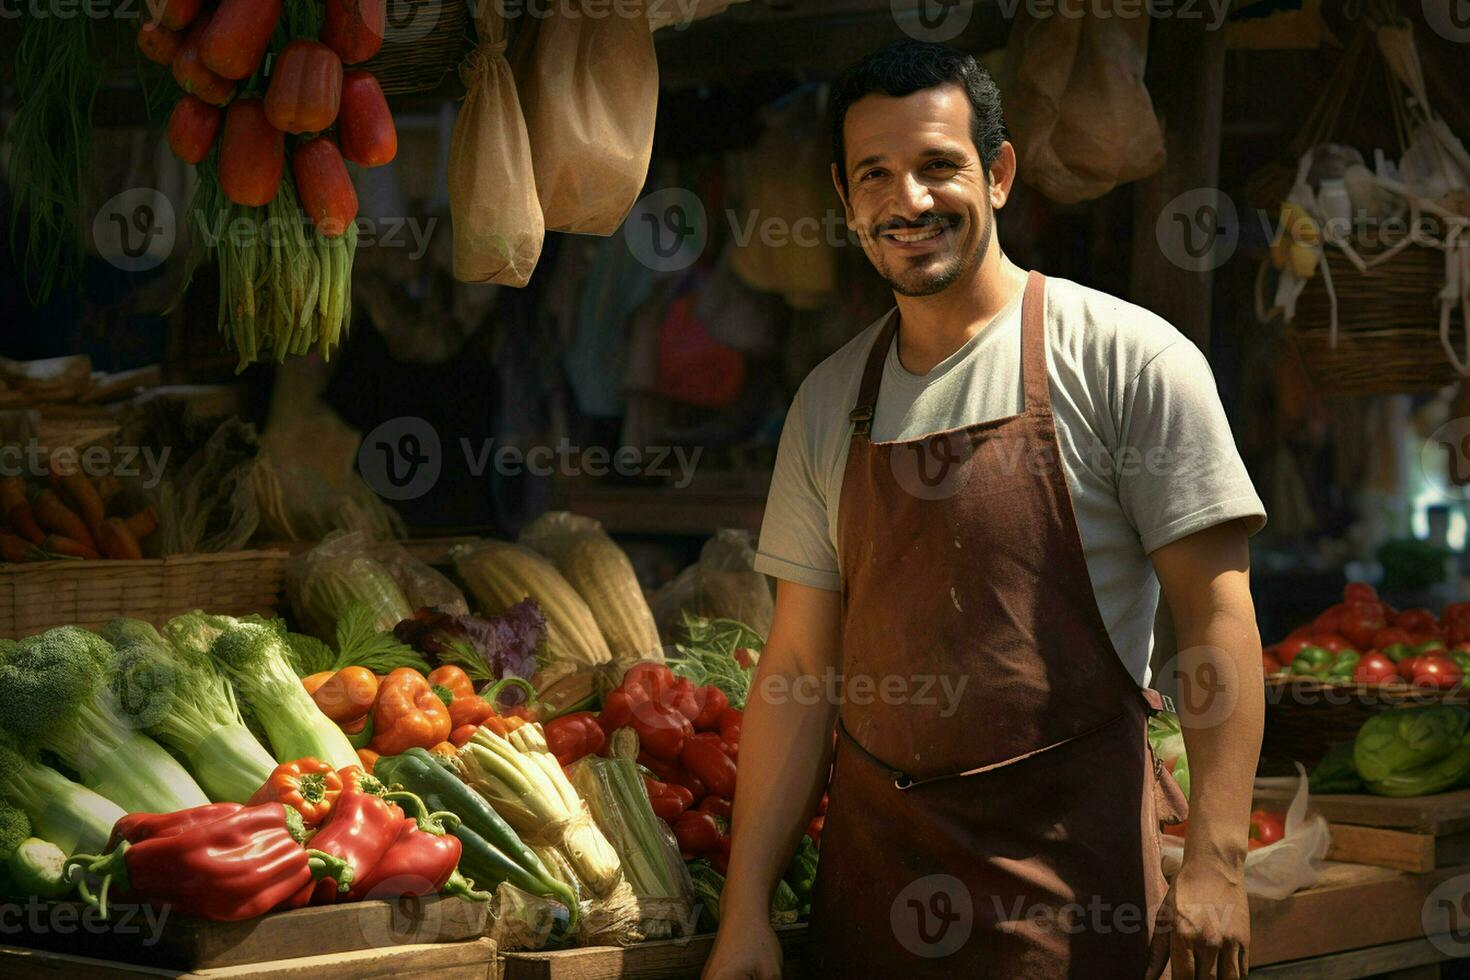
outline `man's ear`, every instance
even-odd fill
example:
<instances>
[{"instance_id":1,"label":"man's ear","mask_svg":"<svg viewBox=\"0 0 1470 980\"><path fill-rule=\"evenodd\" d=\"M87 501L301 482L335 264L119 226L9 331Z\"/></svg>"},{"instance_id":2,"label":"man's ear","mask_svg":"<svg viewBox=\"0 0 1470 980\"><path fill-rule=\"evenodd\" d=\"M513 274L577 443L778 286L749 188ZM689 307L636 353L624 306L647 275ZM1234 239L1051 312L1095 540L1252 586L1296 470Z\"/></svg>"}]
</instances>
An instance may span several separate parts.
<instances>
[{"instance_id":1,"label":"man's ear","mask_svg":"<svg viewBox=\"0 0 1470 980\"><path fill-rule=\"evenodd\" d=\"M834 162L830 167L833 184L843 207L846 224L851 230L854 226L854 218L838 165Z\"/></svg>"},{"instance_id":2,"label":"man's ear","mask_svg":"<svg viewBox=\"0 0 1470 980\"><path fill-rule=\"evenodd\" d=\"M1004 141L989 168L989 192L991 207L997 210L1003 208L1007 201L1017 173L1017 160L1014 147L1010 141Z\"/></svg>"}]
</instances>

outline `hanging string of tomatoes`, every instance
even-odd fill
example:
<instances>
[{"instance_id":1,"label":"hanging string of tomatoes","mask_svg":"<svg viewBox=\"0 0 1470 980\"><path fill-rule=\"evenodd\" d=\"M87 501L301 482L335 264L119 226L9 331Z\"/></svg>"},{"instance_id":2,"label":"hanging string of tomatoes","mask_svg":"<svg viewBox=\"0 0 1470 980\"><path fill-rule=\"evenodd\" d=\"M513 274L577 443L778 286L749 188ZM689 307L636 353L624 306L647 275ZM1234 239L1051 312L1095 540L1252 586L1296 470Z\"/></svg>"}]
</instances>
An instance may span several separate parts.
<instances>
[{"instance_id":1,"label":"hanging string of tomatoes","mask_svg":"<svg viewBox=\"0 0 1470 980\"><path fill-rule=\"evenodd\" d=\"M357 242L357 198L344 159L366 168L386 164L396 156L397 136L382 88L370 71L343 68L372 59L382 45L387 0L223 0L207 10L202 0L165 0L148 4L152 16L137 33L138 48L150 60L169 67L182 93L168 120L168 142L176 157L197 167L200 182L190 209L197 240L190 270L206 252L218 263L221 277L220 329L238 354L240 369L267 354L279 359L316 350L329 357L349 322L351 269Z\"/></svg>"}]
</instances>

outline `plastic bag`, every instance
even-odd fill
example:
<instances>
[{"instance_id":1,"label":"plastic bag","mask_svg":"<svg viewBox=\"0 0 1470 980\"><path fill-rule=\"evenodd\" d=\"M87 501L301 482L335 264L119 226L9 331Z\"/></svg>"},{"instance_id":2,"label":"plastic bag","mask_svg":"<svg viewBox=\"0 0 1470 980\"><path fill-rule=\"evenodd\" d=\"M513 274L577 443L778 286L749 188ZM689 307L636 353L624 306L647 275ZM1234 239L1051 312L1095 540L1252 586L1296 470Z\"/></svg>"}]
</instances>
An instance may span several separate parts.
<instances>
[{"instance_id":1,"label":"plastic bag","mask_svg":"<svg viewBox=\"0 0 1470 980\"><path fill-rule=\"evenodd\" d=\"M658 98L658 70L652 37L643 19L592 10L582 10L578 0L569 0L574 7L536 23L535 51L518 79L533 162L536 189L547 229L574 233L610 235L618 229L638 198L646 178L651 155Z\"/></svg>"},{"instance_id":2,"label":"plastic bag","mask_svg":"<svg viewBox=\"0 0 1470 980\"><path fill-rule=\"evenodd\" d=\"M1296 791L1285 818L1285 835L1281 840L1248 853L1245 862L1245 887L1248 895L1276 900L1284 899L1316 882L1319 874L1317 863L1325 858L1330 842L1327 820L1318 814L1308 815L1310 796L1306 769L1297 762L1299 778ZM1161 850L1165 875L1171 877L1180 869L1183 857L1183 841L1176 837L1164 835Z\"/></svg>"},{"instance_id":3,"label":"plastic bag","mask_svg":"<svg viewBox=\"0 0 1470 980\"><path fill-rule=\"evenodd\" d=\"M468 607L462 592L442 574L410 555L393 541L373 541L360 532L338 532L328 535L319 545L290 562L286 575L287 594L298 622L304 630L328 642L335 634L336 620L350 603L357 602L373 608L379 629L391 630L402 620L411 618L418 608L435 607L454 615L467 615Z\"/></svg>"},{"instance_id":4,"label":"plastic bag","mask_svg":"<svg viewBox=\"0 0 1470 980\"><path fill-rule=\"evenodd\" d=\"M479 43L460 69L466 95L453 128L449 161L449 193L454 235L453 262L455 278L465 282L491 282L520 287L528 283L541 253L545 228L533 174L530 141L509 64L505 58L507 26L500 4L479 4L476 24Z\"/></svg>"},{"instance_id":5,"label":"plastic bag","mask_svg":"<svg viewBox=\"0 0 1470 980\"><path fill-rule=\"evenodd\" d=\"M1057 16L1022 13L1011 32L1002 87L1006 95L1008 125L1019 155L1019 174L1055 202L1071 203L1100 197L1119 184L1141 179L1160 170L1166 161L1162 132L1144 81L1150 18L1123 16L1113 10L1122 0L1102 0L1084 16Z\"/></svg>"},{"instance_id":6,"label":"plastic bag","mask_svg":"<svg viewBox=\"0 0 1470 980\"><path fill-rule=\"evenodd\" d=\"M734 619L749 626L762 636L768 636L774 611L774 600L766 576L752 569L756 552L753 535L747 531L736 529L720 529L703 547L699 561L685 569L671 582L655 593L650 603L662 638L667 645L677 642L683 613L712 618Z\"/></svg>"}]
</instances>

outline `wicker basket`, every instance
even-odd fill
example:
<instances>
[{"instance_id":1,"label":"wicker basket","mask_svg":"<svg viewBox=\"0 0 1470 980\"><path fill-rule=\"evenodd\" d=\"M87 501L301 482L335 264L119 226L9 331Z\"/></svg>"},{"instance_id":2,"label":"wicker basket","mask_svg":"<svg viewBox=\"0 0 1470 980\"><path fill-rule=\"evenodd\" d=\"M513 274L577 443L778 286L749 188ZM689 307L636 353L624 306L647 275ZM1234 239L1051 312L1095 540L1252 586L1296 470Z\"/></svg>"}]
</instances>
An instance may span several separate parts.
<instances>
[{"instance_id":1,"label":"wicker basket","mask_svg":"<svg viewBox=\"0 0 1470 980\"><path fill-rule=\"evenodd\" d=\"M462 0L389 0L384 41L378 55L359 66L373 73L388 96L418 93L435 90L447 75L458 70L461 62L471 49L473 36L470 25L470 5Z\"/></svg>"},{"instance_id":2,"label":"wicker basket","mask_svg":"<svg viewBox=\"0 0 1470 980\"><path fill-rule=\"evenodd\" d=\"M186 555L136 561L58 561L0 565L0 637L19 638L61 625L97 627L120 615L141 619L160 625L174 615L196 609L222 614L273 613L280 598L287 553L283 551L245 551L214 554Z\"/></svg>"},{"instance_id":3,"label":"wicker basket","mask_svg":"<svg viewBox=\"0 0 1470 980\"><path fill-rule=\"evenodd\" d=\"M1261 757L1268 763L1284 764L1279 771L1291 771L1289 763L1300 762L1312 768L1332 745L1353 739L1364 721L1380 711L1413 706L1444 703L1470 704L1470 692L1424 690L1400 683L1380 685L1346 683L1330 684L1311 678L1294 677L1282 679L1268 679L1266 683L1266 707Z\"/></svg>"},{"instance_id":4,"label":"wicker basket","mask_svg":"<svg viewBox=\"0 0 1470 980\"><path fill-rule=\"evenodd\" d=\"M1368 394L1417 392L1442 388L1462 380L1442 347L1439 329L1440 309L1438 295L1445 282L1444 252L1412 244L1390 259L1361 273L1337 248L1324 249L1338 303L1338 335L1335 350L1331 343L1331 315L1329 298L1319 270L1300 295L1288 334L1299 350L1314 387L1324 394ZM1451 342L1462 343L1464 324L1458 310L1451 317Z\"/></svg>"}]
</instances>

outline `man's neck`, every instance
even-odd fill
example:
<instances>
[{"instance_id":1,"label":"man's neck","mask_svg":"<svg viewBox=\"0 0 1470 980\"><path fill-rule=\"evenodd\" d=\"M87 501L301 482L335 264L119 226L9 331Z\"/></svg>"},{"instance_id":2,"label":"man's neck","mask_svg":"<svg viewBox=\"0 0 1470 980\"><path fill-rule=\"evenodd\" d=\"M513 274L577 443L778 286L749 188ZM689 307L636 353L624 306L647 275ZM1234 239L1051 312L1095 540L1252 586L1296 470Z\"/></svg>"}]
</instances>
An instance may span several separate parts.
<instances>
[{"instance_id":1,"label":"man's neck","mask_svg":"<svg viewBox=\"0 0 1470 980\"><path fill-rule=\"evenodd\" d=\"M983 330L1024 286L1027 274L997 249L967 282L956 282L937 294L926 296L896 296L900 319L898 356L905 370L916 375L925 374Z\"/></svg>"}]
</instances>

